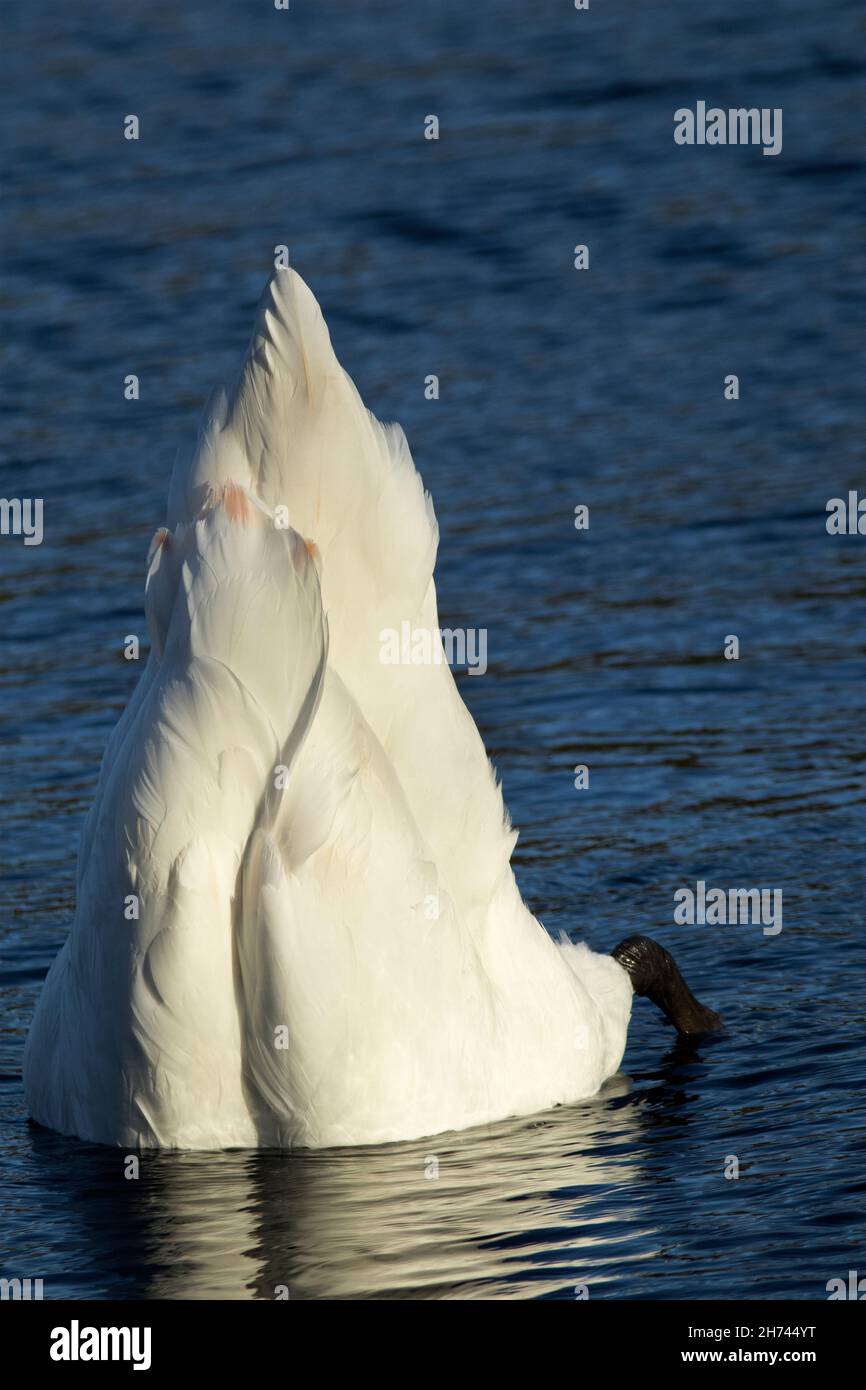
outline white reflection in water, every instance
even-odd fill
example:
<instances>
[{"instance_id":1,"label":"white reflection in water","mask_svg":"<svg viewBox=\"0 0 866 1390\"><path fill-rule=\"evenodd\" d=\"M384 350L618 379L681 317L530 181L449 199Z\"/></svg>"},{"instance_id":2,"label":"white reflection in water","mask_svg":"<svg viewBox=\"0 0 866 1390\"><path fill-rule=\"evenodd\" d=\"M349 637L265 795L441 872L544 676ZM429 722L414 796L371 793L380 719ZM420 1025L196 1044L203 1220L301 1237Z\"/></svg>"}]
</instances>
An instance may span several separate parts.
<instances>
[{"instance_id":1,"label":"white reflection in water","mask_svg":"<svg viewBox=\"0 0 866 1390\"><path fill-rule=\"evenodd\" d=\"M602 1203L611 1186L637 1182L642 1174L635 1158L639 1125L631 1108L608 1103L628 1092L628 1080L618 1076L594 1100L575 1107L438 1138L372 1148L300 1153L159 1154L143 1158L139 1233L142 1260L149 1273L143 1296L162 1298L275 1298L278 1286L288 1286L289 1298L450 1297L536 1297L587 1281L591 1292L616 1276L625 1260L647 1258L652 1232L631 1227L624 1235L622 1194L614 1229Z\"/></svg>"}]
</instances>

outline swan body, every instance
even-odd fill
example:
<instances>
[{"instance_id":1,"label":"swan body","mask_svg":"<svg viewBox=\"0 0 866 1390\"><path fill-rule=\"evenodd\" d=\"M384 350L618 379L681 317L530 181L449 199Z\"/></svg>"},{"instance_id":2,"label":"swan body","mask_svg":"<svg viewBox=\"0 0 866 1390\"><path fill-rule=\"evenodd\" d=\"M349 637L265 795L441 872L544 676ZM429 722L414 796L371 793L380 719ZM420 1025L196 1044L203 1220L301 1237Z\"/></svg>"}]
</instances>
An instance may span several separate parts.
<instances>
[{"instance_id":1,"label":"swan body","mask_svg":"<svg viewBox=\"0 0 866 1390\"><path fill-rule=\"evenodd\" d=\"M616 1071L624 1051L633 990L625 965L566 940L555 943L522 902L509 862L515 837L482 742L446 663L383 665L379 634L407 623L440 639L433 571L438 537L434 514L400 429L377 422L336 360L319 306L294 270L276 272L263 296L249 352L234 386L211 397L194 451L174 466L166 525L151 544L144 592L152 650L136 691L109 741L81 843L73 927L45 982L25 1051L25 1087L31 1116L50 1128L102 1143L192 1149L353 1145L414 1138L535 1111L591 1095Z\"/></svg>"}]
</instances>

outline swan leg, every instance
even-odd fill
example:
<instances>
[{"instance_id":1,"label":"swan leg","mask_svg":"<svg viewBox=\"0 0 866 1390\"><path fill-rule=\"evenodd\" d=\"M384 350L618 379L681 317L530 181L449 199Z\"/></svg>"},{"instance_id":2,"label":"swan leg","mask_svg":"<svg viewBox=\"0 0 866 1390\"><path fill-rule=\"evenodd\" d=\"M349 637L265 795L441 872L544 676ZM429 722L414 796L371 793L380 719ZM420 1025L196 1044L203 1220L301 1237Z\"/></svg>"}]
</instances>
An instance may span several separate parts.
<instances>
[{"instance_id":1,"label":"swan leg","mask_svg":"<svg viewBox=\"0 0 866 1390\"><path fill-rule=\"evenodd\" d=\"M692 1035L718 1031L722 1026L721 1016L698 1001L690 990L670 953L649 937L642 935L633 935L620 943L611 954L629 974L635 994L647 997L661 1009L667 1021L673 1025L681 1035Z\"/></svg>"}]
</instances>

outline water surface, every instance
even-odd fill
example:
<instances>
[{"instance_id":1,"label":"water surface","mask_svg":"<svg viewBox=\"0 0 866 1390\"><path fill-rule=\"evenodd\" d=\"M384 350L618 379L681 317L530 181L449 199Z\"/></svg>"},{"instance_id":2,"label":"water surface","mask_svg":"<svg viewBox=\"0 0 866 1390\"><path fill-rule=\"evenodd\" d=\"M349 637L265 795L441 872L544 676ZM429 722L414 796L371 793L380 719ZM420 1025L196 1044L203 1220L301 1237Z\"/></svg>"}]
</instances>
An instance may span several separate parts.
<instances>
[{"instance_id":1,"label":"water surface","mask_svg":"<svg viewBox=\"0 0 866 1390\"><path fill-rule=\"evenodd\" d=\"M866 485L863 455L865 17L859 4L787 0L758 12L745 0L571 8L567 3L295 4L288 14L224 0L188 4L25 6L9 11L0 110L6 148L2 495L44 498L44 544L0 540L0 815L0 1039L1 1273L44 1278L46 1296L103 1297L291 1297L571 1297L585 1283L592 1297L823 1297L828 1279L866 1268L864 1245L864 719L866 539L827 537L826 499ZM520 839L514 862L524 894L544 922L605 950L638 928L658 936L729 1025L720 1041L679 1047L649 1005L637 1005L622 1071L598 1097L571 1109L417 1143L329 1154L146 1155L137 1182L124 1179L121 1157L29 1126L20 1083L22 1045L41 982L73 915L76 844L105 741L139 674L121 655L126 634L142 635L143 557L163 513L174 451L191 440L207 391L235 367L278 242L319 296L339 355L376 414L403 422L442 524L438 580L443 625L488 628L489 672L461 686L497 764ZM672 112L697 102L784 108L784 151L676 148ZM784 930L674 925L673 891L696 882L783 889ZM590 245L590 272L571 268L575 244ZM142 121L137 144L120 137L128 112ZM140 375L141 400L123 400L123 377ZM742 399L725 402L722 379L738 373ZM575 764L591 766L590 790L573 790ZM571 524L578 503L592 508L589 532ZM740 636L739 662L720 656L730 633ZM422 139L428 113L441 121L439 142ZM423 398L429 373L440 376L440 400Z\"/></svg>"}]
</instances>

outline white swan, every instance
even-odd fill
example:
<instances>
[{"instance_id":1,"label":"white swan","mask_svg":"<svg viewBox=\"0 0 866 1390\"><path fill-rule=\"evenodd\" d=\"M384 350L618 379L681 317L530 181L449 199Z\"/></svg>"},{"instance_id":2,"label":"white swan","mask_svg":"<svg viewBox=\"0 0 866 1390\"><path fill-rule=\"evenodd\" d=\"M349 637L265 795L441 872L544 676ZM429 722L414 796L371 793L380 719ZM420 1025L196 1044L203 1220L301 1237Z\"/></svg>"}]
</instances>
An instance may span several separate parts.
<instances>
[{"instance_id":1,"label":"white swan","mask_svg":"<svg viewBox=\"0 0 866 1390\"><path fill-rule=\"evenodd\" d=\"M591 1095L616 1071L624 1050L633 991L654 994L678 1026L695 1001L660 997L658 948L639 937L613 958L565 941L556 944L523 905L510 865L514 836L482 742L446 664L383 665L379 633L408 623L439 636L433 569L438 536L434 515L401 431L374 420L336 360L318 305L301 278L289 270L276 272L262 300L249 352L233 390L212 396L194 453L174 468L167 521L151 545L144 593L152 650L136 691L109 742L81 844L74 925L44 985L24 1055L29 1113L44 1125L84 1139L129 1147L334 1146L413 1138L542 1109Z\"/></svg>"}]
</instances>

